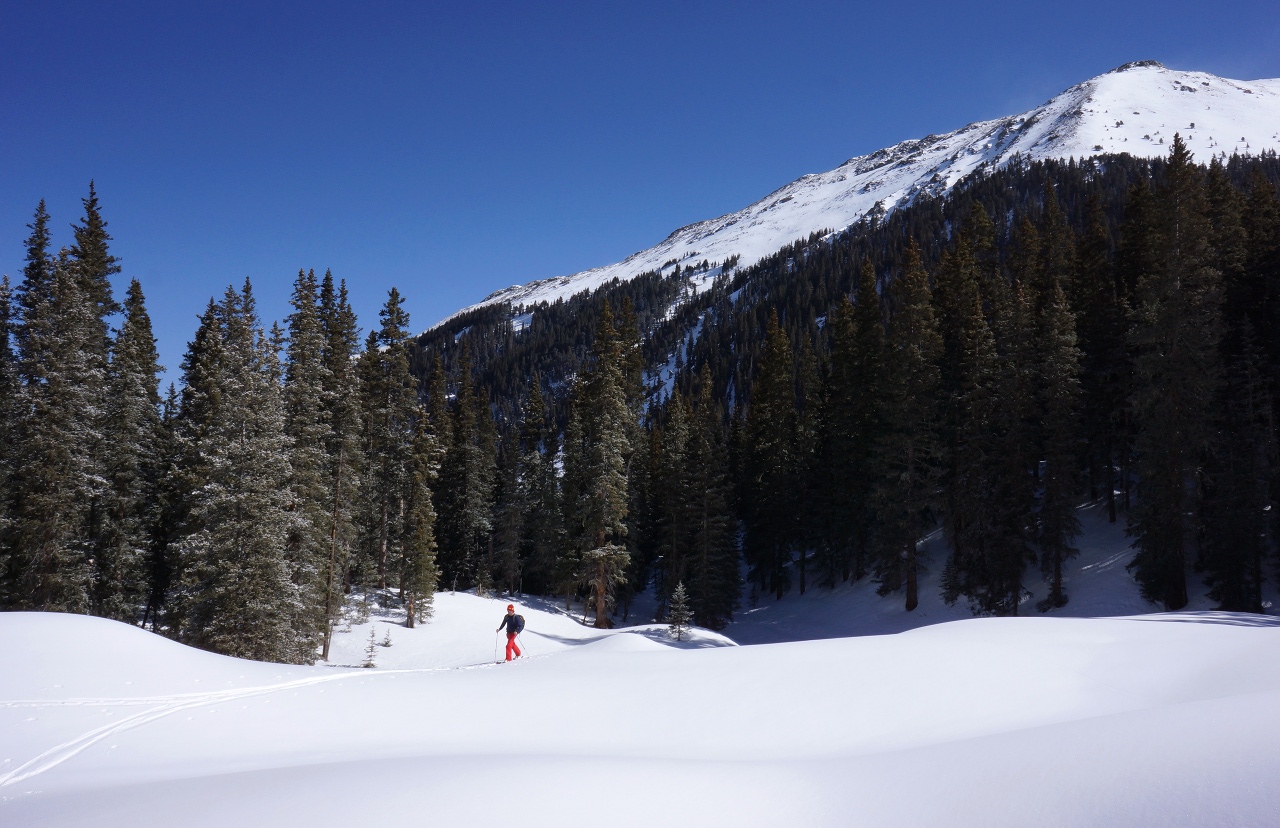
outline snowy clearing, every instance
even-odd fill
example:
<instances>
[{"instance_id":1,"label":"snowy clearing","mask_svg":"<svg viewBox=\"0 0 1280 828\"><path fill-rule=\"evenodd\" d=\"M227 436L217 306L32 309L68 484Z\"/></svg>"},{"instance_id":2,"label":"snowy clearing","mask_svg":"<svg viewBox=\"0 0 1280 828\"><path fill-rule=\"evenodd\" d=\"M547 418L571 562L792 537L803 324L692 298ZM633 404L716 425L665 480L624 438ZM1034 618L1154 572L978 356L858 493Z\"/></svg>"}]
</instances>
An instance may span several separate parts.
<instances>
[{"instance_id":1,"label":"snowy clearing","mask_svg":"<svg viewBox=\"0 0 1280 828\"><path fill-rule=\"evenodd\" d=\"M678 647L659 625L601 633L545 605L520 605L529 657L499 666L491 662L506 599L439 594L435 620L412 631L374 617L336 638L334 664L359 664L372 627L379 642L390 628L392 646L376 648L378 667L288 667L242 661L196 651L124 624L84 616L26 613L0 614L0 650L9 666L0 684L0 822L7 826L344 825L367 820L453 825L559 826L600 819L612 825L905 825L1181 826L1270 824L1280 800L1280 628L1268 617L1193 612L1131 619L968 619L898 634L742 647L705 630Z\"/></svg>"}]
</instances>

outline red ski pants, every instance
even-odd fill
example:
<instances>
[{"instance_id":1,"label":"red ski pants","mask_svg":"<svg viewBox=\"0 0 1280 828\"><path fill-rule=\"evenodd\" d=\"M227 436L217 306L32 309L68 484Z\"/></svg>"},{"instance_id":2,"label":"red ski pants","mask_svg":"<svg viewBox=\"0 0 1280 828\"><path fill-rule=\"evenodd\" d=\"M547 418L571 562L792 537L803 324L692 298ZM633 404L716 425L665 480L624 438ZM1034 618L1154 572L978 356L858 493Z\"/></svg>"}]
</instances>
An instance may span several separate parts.
<instances>
[{"instance_id":1,"label":"red ski pants","mask_svg":"<svg viewBox=\"0 0 1280 828\"><path fill-rule=\"evenodd\" d=\"M521 652L516 642L516 633L507 633L506 656L506 660L508 661L512 660L512 655L514 651L515 657L521 657Z\"/></svg>"}]
</instances>

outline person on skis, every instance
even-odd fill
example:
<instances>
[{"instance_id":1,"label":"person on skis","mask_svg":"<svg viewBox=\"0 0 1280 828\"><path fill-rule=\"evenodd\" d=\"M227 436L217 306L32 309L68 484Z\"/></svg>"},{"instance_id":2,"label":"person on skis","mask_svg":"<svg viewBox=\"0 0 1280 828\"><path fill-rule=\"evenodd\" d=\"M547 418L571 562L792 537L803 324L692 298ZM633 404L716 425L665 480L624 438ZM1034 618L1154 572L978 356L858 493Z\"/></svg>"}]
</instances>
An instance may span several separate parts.
<instances>
[{"instance_id":1,"label":"person on skis","mask_svg":"<svg viewBox=\"0 0 1280 828\"><path fill-rule=\"evenodd\" d=\"M506 652L506 661L511 662L513 651L516 658L521 657L521 652L516 642L517 635L524 629L524 621L523 617L515 613L515 605L509 604L507 608L507 613L500 624L496 631L506 630L507 637Z\"/></svg>"}]
</instances>

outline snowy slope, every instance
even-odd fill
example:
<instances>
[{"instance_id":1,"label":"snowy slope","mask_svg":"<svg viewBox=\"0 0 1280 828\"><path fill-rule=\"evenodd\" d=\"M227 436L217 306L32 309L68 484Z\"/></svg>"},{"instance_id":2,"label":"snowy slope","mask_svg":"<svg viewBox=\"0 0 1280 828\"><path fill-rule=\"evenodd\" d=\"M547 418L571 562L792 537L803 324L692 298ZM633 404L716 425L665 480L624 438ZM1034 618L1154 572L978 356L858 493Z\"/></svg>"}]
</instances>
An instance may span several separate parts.
<instances>
[{"instance_id":1,"label":"snowy slope","mask_svg":"<svg viewBox=\"0 0 1280 828\"><path fill-rule=\"evenodd\" d=\"M971 619L894 635L743 647L671 648L643 635L573 635L530 609L530 631L548 623L546 638L566 645L508 665L485 664L500 602L443 595L435 621L421 630L397 629L391 651L427 640L472 642L473 665L358 669L265 666L192 651L115 621L53 614L0 613L0 824L7 826L346 826L368 822L459 826L706 825L1188 826L1273 824L1280 797L1280 631L1268 617L1182 614L1135 619Z\"/></svg>"},{"instance_id":2,"label":"snowy slope","mask_svg":"<svg viewBox=\"0 0 1280 828\"><path fill-rule=\"evenodd\" d=\"M1149 61L1127 65L1070 88L1039 107L1019 115L973 123L953 132L912 140L849 160L832 171L804 176L738 212L679 228L657 246L639 252L616 264L501 290L461 312L503 301L518 306L559 299L596 288L613 279L626 280L675 260L684 267L707 260L715 264L739 255L739 267L747 267L792 242L820 230L840 230L871 214L883 214L908 204L922 193L939 195L978 170L1003 168L1016 154L1034 160L1078 158L1121 152L1140 157L1167 156L1174 133L1180 133L1197 159L1205 162L1212 156L1280 150L1280 80L1235 81L1200 72L1175 71Z\"/></svg>"}]
</instances>

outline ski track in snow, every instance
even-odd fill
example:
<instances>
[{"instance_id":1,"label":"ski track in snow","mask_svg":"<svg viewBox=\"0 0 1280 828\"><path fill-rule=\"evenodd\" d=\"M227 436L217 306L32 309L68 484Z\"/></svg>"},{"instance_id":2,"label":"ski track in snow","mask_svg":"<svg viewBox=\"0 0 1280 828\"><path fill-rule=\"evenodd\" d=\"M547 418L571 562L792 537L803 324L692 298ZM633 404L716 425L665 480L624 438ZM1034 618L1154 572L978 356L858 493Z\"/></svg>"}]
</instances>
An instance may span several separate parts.
<instances>
[{"instance_id":1,"label":"ski track in snow","mask_svg":"<svg viewBox=\"0 0 1280 828\"><path fill-rule=\"evenodd\" d=\"M382 670L372 673L357 668L330 675L318 676L275 684L217 691L131 698L77 698L61 700L26 700L0 701L0 708L26 708L95 707L159 705L115 722L92 730L52 747L9 772L0 774L0 788L19 783L52 769L105 739L148 724L177 712L357 677L362 679L403 674L437 673L493 667L495 663L483 662L474 665L400 670Z\"/></svg>"}]
</instances>

